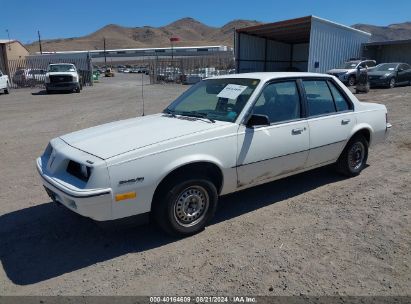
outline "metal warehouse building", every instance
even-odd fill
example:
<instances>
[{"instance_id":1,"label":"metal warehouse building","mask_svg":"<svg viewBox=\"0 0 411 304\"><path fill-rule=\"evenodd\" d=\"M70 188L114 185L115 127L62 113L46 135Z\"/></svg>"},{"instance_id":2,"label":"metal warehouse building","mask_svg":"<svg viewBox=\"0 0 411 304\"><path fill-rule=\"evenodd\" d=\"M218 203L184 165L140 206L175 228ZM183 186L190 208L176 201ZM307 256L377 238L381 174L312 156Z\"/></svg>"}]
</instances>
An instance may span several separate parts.
<instances>
[{"instance_id":1,"label":"metal warehouse building","mask_svg":"<svg viewBox=\"0 0 411 304\"><path fill-rule=\"evenodd\" d=\"M359 58L361 54L362 44L369 42L371 34L369 33L313 16L309 16L300 18L237 29L235 33L235 48L236 68L238 72L273 71L296 71L323 72L336 67L351 58Z\"/></svg>"},{"instance_id":2,"label":"metal warehouse building","mask_svg":"<svg viewBox=\"0 0 411 304\"><path fill-rule=\"evenodd\" d=\"M403 62L407 63L411 65L411 39L409 40L395 40L391 41L377 42L367 43L363 45L363 51L362 56L375 60L379 63L388 62Z\"/></svg>"}]
</instances>

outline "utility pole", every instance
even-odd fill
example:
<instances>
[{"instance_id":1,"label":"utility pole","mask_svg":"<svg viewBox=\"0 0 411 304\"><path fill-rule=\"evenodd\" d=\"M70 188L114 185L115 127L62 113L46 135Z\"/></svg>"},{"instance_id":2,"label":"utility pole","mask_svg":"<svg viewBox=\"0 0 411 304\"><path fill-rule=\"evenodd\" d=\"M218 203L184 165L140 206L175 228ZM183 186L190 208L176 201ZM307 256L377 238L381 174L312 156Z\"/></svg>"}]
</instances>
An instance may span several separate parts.
<instances>
[{"instance_id":1,"label":"utility pole","mask_svg":"<svg viewBox=\"0 0 411 304\"><path fill-rule=\"evenodd\" d=\"M40 54L44 54L42 52L42 48L41 39L40 32L38 29L38 38L39 44Z\"/></svg>"},{"instance_id":2,"label":"utility pole","mask_svg":"<svg viewBox=\"0 0 411 304\"><path fill-rule=\"evenodd\" d=\"M104 36L103 40L104 46L104 58L105 66L107 66L106 51L106 40Z\"/></svg>"},{"instance_id":3,"label":"utility pole","mask_svg":"<svg viewBox=\"0 0 411 304\"><path fill-rule=\"evenodd\" d=\"M8 37L8 46L10 52L11 50L11 41L9 31L7 28L6 30Z\"/></svg>"}]
</instances>

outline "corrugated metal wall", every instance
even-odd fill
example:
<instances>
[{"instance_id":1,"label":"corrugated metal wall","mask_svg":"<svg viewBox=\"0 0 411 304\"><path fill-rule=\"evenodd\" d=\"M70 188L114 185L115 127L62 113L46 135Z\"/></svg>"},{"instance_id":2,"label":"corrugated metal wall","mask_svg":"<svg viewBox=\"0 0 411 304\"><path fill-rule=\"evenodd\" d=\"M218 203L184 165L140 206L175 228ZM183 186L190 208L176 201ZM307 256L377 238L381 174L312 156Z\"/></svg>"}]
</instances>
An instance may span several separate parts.
<instances>
[{"instance_id":1,"label":"corrugated metal wall","mask_svg":"<svg viewBox=\"0 0 411 304\"><path fill-rule=\"evenodd\" d=\"M291 46L289 44L268 40L264 38L248 35L243 33L236 33L236 40L235 47L237 66L237 71L241 73L263 71L283 71L289 66Z\"/></svg>"},{"instance_id":2,"label":"corrugated metal wall","mask_svg":"<svg viewBox=\"0 0 411 304\"><path fill-rule=\"evenodd\" d=\"M351 58L359 58L361 55L361 48L362 44L368 42L371 36L362 32L321 19L316 17L312 17L309 52L308 67L308 72L318 72L323 73L330 69L337 67L345 61ZM318 68L314 67L316 62L318 62Z\"/></svg>"},{"instance_id":3,"label":"corrugated metal wall","mask_svg":"<svg viewBox=\"0 0 411 304\"><path fill-rule=\"evenodd\" d=\"M365 46L363 50L363 56L377 61L377 63L392 62L403 62L411 64L411 42L404 44L381 45L381 46L377 45Z\"/></svg>"}]
</instances>

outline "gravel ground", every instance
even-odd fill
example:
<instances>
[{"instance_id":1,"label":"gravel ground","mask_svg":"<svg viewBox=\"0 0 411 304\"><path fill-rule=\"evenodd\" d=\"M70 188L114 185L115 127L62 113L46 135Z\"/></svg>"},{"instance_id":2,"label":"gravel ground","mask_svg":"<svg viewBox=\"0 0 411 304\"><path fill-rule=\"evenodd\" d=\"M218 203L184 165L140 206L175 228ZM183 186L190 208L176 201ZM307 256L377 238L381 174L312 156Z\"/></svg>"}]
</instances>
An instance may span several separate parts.
<instances>
[{"instance_id":1,"label":"gravel ground","mask_svg":"<svg viewBox=\"0 0 411 304\"><path fill-rule=\"evenodd\" d=\"M367 168L358 177L347 179L336 174L329 168L323 168L223 197L215 220L200 234L184 239L169 238L152 226L125 226L102 229L91 221L52 204L43 189L35 168L35 158L42 153L49 139L68 132L107 122L140 115L142 110L140 75L118 75L114 78L103 78L96 86L86 88L79 94L64 94L46 95L37 89L12 90L10 95L0 95L0 295L212 295L411 295L411 214L410 209L411 173L411 87L373 90L368 94L357 95L360 100L384 103L388 108L393 129L386 144L374 147L370 152ZM177 85L146 85L145 89L145 114L158 112L188 87Z\"/></svg>"}]
</instances>

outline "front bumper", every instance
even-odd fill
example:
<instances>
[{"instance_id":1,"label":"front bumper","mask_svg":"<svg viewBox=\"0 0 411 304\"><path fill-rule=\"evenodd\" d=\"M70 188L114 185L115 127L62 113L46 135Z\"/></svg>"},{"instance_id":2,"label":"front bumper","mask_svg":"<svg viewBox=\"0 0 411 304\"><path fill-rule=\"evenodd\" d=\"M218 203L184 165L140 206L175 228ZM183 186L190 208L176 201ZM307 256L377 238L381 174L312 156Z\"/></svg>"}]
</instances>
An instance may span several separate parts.
<instances>
[{"instance_id":1,"label":"front bumper","mask_svg":"<svg viewBox=\"0 0 411 304\"><path fill-rule=\"evenodd\" d=\"M41 158L37 158L37 169L42 179L43 184L48 194L53 201L59 203L74 212L97 221L106 221L112 219L112 204L113 200L111 188L103 189L92 189L82 190L69 188L61 183L59 183L57 179L48 175L43 171L41 163Z\"/></svg>"},{"instance_id":2,"label":"front bumper","mask_svg":"<svg viewBox=\"0 0 411 304\"><path fill-rule=\"evenodd\" d=\"M59 90L63 91L74 90L80 87L79 84L80 83L72 82L64 82L60 83L46 83L45 85L47 90L59 91Z\"/></svg>"},{"instance_id":3,"label":"front bumper","mask_svg":"<svg viewBox=\"0 0 411 304\"><path fill-rule=\"evenodd\" d=\"M390 123L386 123L385 135L385 139L388 137L392 127L392 124Z\"/></svg>"}]
</instances>

